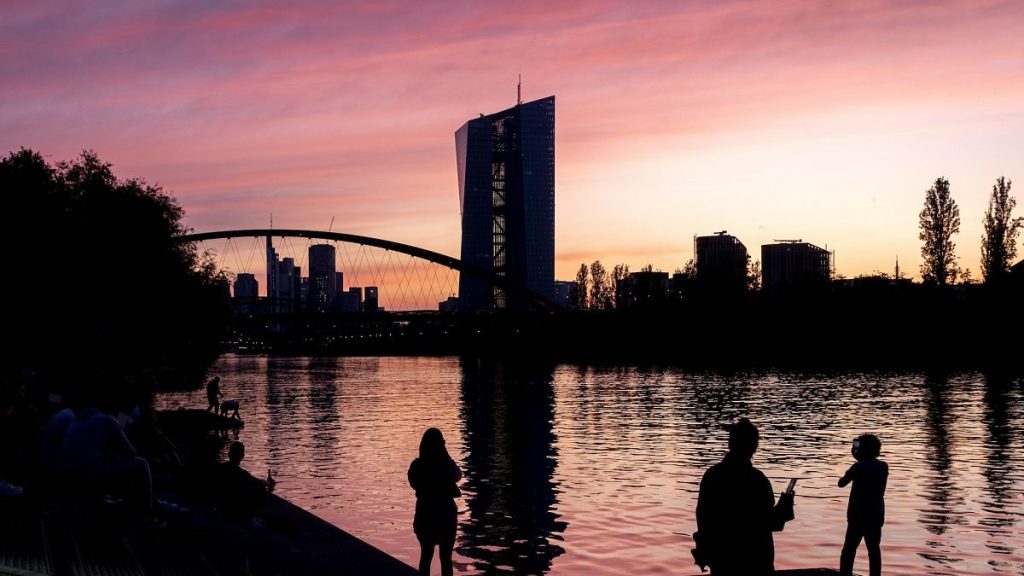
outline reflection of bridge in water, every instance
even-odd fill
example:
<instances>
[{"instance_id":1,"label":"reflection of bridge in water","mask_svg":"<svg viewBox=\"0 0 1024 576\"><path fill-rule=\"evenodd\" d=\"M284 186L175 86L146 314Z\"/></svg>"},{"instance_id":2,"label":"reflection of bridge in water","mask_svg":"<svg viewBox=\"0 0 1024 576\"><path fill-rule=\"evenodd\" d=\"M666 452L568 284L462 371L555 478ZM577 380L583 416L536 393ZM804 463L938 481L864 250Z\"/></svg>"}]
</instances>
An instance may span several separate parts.
<instances>
[{"instance_id":1,"label":"reflection of bridge in water","mask_svg":"<svg viewBox=\"0 0 1024 576\"><path fill-rule=\"evenodd\" d=\"M234 277L233 296L254 311L273 313L307 311L327 312L456 310L459 273L472 276L540 310L558 309L553 302L490 271L469 265L453 257L407 244L347 233L292 229L242 229L199 233L182 236L179 241L195 243L199 252L210 254L216 261L217 267ZM327 278L323 270L330 270L331 278ZM331 246L327 250L315 246Z\"/></svg>"}]
</instances>

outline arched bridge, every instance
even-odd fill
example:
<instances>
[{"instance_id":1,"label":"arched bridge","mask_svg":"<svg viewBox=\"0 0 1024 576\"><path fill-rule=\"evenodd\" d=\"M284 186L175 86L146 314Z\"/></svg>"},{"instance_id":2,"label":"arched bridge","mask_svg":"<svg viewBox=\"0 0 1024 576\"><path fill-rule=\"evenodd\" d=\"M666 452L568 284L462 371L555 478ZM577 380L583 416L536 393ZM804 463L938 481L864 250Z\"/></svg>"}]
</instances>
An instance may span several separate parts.
<instances>
[{"instance_id":1,"label":"arched bridge","mask_svg":"<svg viewBox=\"0 0 1024 576\"><path fill-rule=\"evenodd\" d=\"M436 252L407 244L366 236L337 232L295 229L238 229L187 234L177 238L180 243L202 242L219 239L246 238L297 238L312 239L346 243L377 248L406 255L440 265L470 276L505 291L508 295L524 301L541 310L548 311L558 310L559 306L542 295L527 289L489 271L465 263L458 259Z\"/></svg>"}]
</instances>

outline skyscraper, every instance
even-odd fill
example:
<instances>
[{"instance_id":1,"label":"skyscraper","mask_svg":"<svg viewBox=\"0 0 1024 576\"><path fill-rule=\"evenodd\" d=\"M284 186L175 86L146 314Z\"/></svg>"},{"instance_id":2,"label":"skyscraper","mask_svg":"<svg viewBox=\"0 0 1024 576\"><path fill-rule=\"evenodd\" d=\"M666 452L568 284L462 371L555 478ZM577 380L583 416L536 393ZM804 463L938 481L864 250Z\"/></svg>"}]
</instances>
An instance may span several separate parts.
<instances>
[{"instance_id":1,"label":"skyscraper","mask_svg":"<svg viewBox=\"0 0 1024 576\"><path fill-rule=\"evenodd\" d=\"M330 244L318 244L309 246L308 256L309 264L309 278L308 311L322 313L331 311L335 303L336 285L337 281L336 272L336 255L334 246Z\"/></svg>"},{"instance_id":2,"label":"skyscraper","mask_svg":"<svg viewBox=\"0 0 1024 576\"><path fill-rule=\"evenodd\" d=\"M554 95L534 102L521 103L504 111L470 120L455 132L462 222L461 258L463 262L504 277L514 284L530 290L551 300L554 296ZM519 303L509 300L504 291L464 274L459 281L459 306L462 311L478 311L521 307Z\"/></svg>"},{"instance_id":3,"label":"skyscraper","mask_svg":"<svg viewBox=\"0 0 1024 576\"><path fill-rule=\"evenodd\" d=\"M696 275L702 286L710 292L725 295L745 291L747 279L748 253L741 240L722 231L709 236L699 236L694 238L694 248Z\"/></svg>"},{"instance_id":4,"label":"skyscraper","mask_svg":"<svg viewBox=\"0 0 1024 576\"><path fill-rule=\"evenodd\" d=\"M234 298L244 300L255 302L258 297L258 283L254 274L248 273L238 273L234 283Z\"/></svg>"}]
</instances>

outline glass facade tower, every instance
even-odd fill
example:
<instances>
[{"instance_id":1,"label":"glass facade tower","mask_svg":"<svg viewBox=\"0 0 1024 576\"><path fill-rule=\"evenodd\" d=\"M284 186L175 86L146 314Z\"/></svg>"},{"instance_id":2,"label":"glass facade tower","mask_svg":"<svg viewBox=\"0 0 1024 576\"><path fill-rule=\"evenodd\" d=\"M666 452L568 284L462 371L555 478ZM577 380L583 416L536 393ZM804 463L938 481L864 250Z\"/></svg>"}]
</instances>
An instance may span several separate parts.
<instances>
[{"instance_id":1,"label":"glass facade tower","mask_svg":"<svg viewBox=\"0 0 1024 576\"><path fill-rule=\"evenodd\" d=\"M462 227L461 261L491 272L550 300L554 300L554 95L537 101L519 104L507 110L468 121L455 132ZM481 311L522 308L523 304L509 298L505 291L462 274L459 283L459 308L464 311Z\"/></svg>"}]
</instances>

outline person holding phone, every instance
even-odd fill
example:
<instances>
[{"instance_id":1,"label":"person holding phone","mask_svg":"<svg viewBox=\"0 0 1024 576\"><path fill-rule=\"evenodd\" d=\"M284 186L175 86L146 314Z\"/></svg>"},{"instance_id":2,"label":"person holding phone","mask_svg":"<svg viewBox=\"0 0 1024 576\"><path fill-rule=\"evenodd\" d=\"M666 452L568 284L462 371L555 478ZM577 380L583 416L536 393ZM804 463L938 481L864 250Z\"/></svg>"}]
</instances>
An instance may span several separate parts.
<instances>
[{"instance_id":1,"label":"person holding phone","mask_svg":"<svg viewBox=\"0 0 1024 576\"><path fill-rule=\"evenodd\" d=\"M769 576L774 574L774 544L772 532L782 530L786 522L794 518L793 505L795 481L791 481L789 490L781 495L777 504L771 483L761 471L754 467L751 460L759 444L759 430L746 418L742 418L730 427L728 452L722 461L708 469L701 481L696 512L697 530L693 536L696 547L692 553L697 564L703 569L710 565L712 576Z\"/></svg>"},{"instance_id":2,"label":"person holding phone","mask_svg":"<svg viewBox=\"0 0 1024 576\"><path fill-rule=\"evenodd\" d=\"M880 541L885 512L884 495L887 486L888 470L887 463L879 459L881 444L879 439L874 434L863 434L853 441L851 452L856 461L838 481L838 487L844 487L853 482L847 512L848 526L840 560L840 576L851 576L856 552L861 540L865 541L869 558L869 576L881 576L881 562Z\"/></svg>"}]
</instances>

